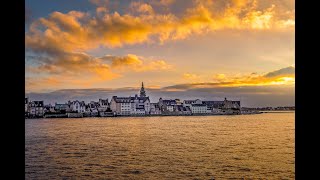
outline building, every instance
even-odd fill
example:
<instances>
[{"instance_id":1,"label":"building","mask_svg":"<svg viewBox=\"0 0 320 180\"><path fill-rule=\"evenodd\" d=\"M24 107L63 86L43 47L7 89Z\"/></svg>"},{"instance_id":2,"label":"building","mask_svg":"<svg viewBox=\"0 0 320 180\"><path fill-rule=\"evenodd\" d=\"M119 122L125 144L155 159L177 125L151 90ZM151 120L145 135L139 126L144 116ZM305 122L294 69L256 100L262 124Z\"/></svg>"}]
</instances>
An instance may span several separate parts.
<instances>
[{"instance_id":1,"label":"building","mask_svg":"<svg viewBox=\"0 0 320 180\"><path fill-rule=\"evenodd\" d=\"M161 112L165 113L169 113L174 112L175 106L178 105L177 102L178 98L177 100L173 100L171 99L167 100L160 98L159 101L159 105Z\"/></svg>"},{"instance_id":2,"label":"building","mask_svg":"<svg viewBox=\"0 0 320 180\"><path fill-rule=\"evenodd\" d=\"M57 112L65 112L63 113L68 112L70 111L70 105L68 104L61 104L55 103L54 110Z\"/></svg>"},{"instance_id":3,"label":"building","mask_svg":"<svg viewBox=\"0 0 320 180\"><path fill-rule=\"evenodd\" d=\"M240 110L241 106L240 105L240 101L230 101L226 99L228 98L225 98L223 102L223 107L221 108L226 109Z\"/></svg>"},{"instance_id":4,"label":"building","mask_svg":"<svg viewBox=\"0 0 320 180\"><path fill-rule=\"evenodd\" d=\"M113 96L110 102L110 107L112 111L116 113L116 115L130 115L131 109L131 97L121 97Z\"/></svg>"},{"instance_id":5,"label":"building","mask_svg":"<svg viewBox=\"0 0 320 180\"><path fill-rule=\"evenodd\" d=\"M183 105L177 105L176 104L175 109L176 114L181 115L191 115L192 113L192 112L189 106L184 107Z\"/></svg>"},{"instance_id":6,"label":"building","mask_svg":"<svg viewBox=\"0 0 320 180\"><path fill-rule=\"evenodd\" d=\"M146 97L146 92L145 91L143 81L141 86L140 93L140 97Z\"/></svg>"},{"instance_id":7,"label":"building","mask_svg":"<svg viewBox=\"0 0 320 180\"><path fill-rule=\"evenodd\" d=\"M215 114L220 112L220 109L223 107L224 103L223 101L202 101L202 104L205 104L207 107L207 112L208 114L213 113Z\"/></svg>"},{"instance_id":8,"label":"building","mask_svg":"<svg viewBox=\"0 0 320 180\"><path fill-rule=\"evenodd\" d=\"M70 104L70 111L80 113L84 113L86 109L85 104L84 100L83 102L82 100L81 102L77 100L75 101L69 102Z\"/></svg>"},{"instance_id":9,"label":"building","mask_svg":"<svg viewBox=\"0 0 320 180\"><path fill-rule=\"evenodd\" d=\"M202 104L204 104L208 106L209 107L213 107L211 108L217 109L222 108L224 105L224 101L202 101Z\"/></svg>"},{"instance_id":10,"label":"building","mask_svg":"<svg viewBox=\"0 0 320 180\"><path fill-rule=\"evenodd\" d=\"M44 113L44 102L42 101L31 101L28 106L29 114L30 117L43 117Z\"/></svg>"},{"instance_id":11,"label":"building","mask_svg":"<svg viewBox=\"0 0 320 180\"><path fill-rule=\"evenodd\" d=\"M183 106L186 107L190 107L190 109L192 105L195 104L202 104L202 101L198 99L194 100L184 100L183 102Z\"/></svg>"},{"instance_id":12,"label":"building","mask_svg":"<svg viewBox=\"0 0 320 180\"><path fill-rule=\"evenodd\" d=\"M49 105L44 105L44 113L51 113L55 112L54 107L54 105L53 107L50 103Z\"/></svg>"},{"instance_id":13,"label":"building","mask_svg":"<svg viewBox=\"0 0 320 180\"><path fill-rule=\"evenodd\" d=\"M112 111L116 112L117 115L143 115L150 114L150 101L149 97L138 97L137 95L134 97L121 97L113 96L110 103L110 107Z\"/></svg>"},{"instance_id":14,"label":"building","mask_svg":"<svg viewBox=\"0 0 320 180\"><path fill-rule=\"evenodd\" d=\"M150 113L150 101L149 97L146 96L146 91L145 91L143 82L142 82L140 91L140 95L138 97L137 93L134 97L130 97L131 99L131 109L130 114L135 115L149 115Z\"/></svg>"},{"instance_id":15,"label":"building","mask_svg":"<svg viewBox=\"0 0 320 180\"><path fill-rule=\"evenodd\" d=\"M157 115L161 114L161 111L158 103L150 103L150 114L153 115Z\"/></svg>"},{"instance_id":16,"label":"building","mask_svg":"<svg viewBox=\"0 0 320 180\"><path fill-rule=\"evenodd\" d=\"M192 114L206 114L207 112L207 105L203 104L192 104L190 109L191 109Z\"/></svg>"},{"instance_id":17,"label":"building","mask_svg":"<svg viewBox=\"0 0 320 180\"><path fill-rule=\"evenodd\" d=\"M28 103L28 98L25 98L25 113L29 112L28 111L28 105L29 101Z\"/></svg>"},{"instance_id":18,"label":"building","mask_svg":"<svg viewBox=\"0 0 320 180\"><path fill-rule=\"evenodd\" d=\"M150 101L149 97L144 96L145 94L144 89L141 88L141 90L143 90L141 94L140 92L140 96L139 98L136 94L135 97L131 97L131 109L130 114L135 115L143 115L150 114Z\"/></svg>"},{"instance_id":19,"label":"building","mask_svg":"<svg viewBox=\"0 0 320 180\"><path fill-rule=\"evenodd\" d=\"M28 117L29 117L29 102L28 98L25 98L25 118Z\"/></svg>"},{"instance_id":20,"label":"building","mask_svg":"<svg viewBox=\"0 0 320 180\"><path fill-rule=\"evenodd\" d=\"M98 101L99 105L98 109L100 111L98 112L108 111L106 110L110 109L110 104L108 100L109 99L99 99L99 103Z\"/></svg>"},{"instance_id":21,"label":"building","mask_svg":"<svg viewBox=\"0 0 320 180\"><path fill-rule=\"evenodd\" d=\"M140 96L136 95L134 97L128 96L130 97L121 97L113 96L110 102L110 107L112 111L116 113L116 115L143 115L150 114L150 101L149 97L146 96L146 94L143 83L142 84L140 91Z\"/></svg>"},{"instance_id":22,"label":"building","mask_svg":"<svg viewBox=\"0 0 320 180\"><path fill-rule=\"evenodd\" d=\"M199 100L201 99L196 99L194 100L184 100L183 102L183 106L186 107L190 108L192 113L195 114L207 114L212 112L212 108L211 106L207 106L207 103L203 101Z\"/></svg>"},{"instance_id":23,"label":"building","mask_svg":"<svg viewBox=\"0 0 320 180\"><path fill-rule=\"evenodd\" d=\"M99 111L98 110L100 106L100 103L98 102L90 101L92 102L88 103L88 106L85 106L85 111L88 111L86 112L90 111L90 116L95 117L99 115Z\"/></svg>"}]
</instances>

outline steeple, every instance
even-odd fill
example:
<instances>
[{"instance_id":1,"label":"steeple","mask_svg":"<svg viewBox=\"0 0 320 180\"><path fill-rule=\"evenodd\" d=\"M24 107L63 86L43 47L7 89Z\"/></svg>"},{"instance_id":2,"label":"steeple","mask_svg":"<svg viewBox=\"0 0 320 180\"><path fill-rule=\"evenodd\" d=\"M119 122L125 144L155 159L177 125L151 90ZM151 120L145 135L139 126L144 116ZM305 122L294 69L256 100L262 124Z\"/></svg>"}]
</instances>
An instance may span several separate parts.
<instances>
[{"instance_id":1,"label":"steeple","mask_svg":"<svg viewBox=\"0 0 320 180\"><path fill-rule=\"evenodd\" d=\"M145 91L143 81L142 84L140 92L140 97L146 97L146 92Z\"/></svg>"}]
</instances>

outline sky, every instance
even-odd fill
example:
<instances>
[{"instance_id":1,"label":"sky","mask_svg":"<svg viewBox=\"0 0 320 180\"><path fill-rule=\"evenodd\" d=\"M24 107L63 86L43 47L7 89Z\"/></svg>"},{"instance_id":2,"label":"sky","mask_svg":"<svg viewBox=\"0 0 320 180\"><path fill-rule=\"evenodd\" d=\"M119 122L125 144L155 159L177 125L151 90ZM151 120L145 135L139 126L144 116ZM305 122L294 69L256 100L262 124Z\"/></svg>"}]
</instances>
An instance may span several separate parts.
<instances>
[{"instance_id":1,"label":"sky","mask_svg":"<svg viewBox=\"0 0 320 180\"><path fill-rule=\"evenodd\" d=\"M114 95L127 96L137 94L143 80L147 93L154 102L161 98L195 98L217 100L227 97L231 99L240 100L244 106L277 106L294 105L295 90L295 6L293 0L132 0L115 1L109 0L48 1L44 0L26 0L25 29L25 64L26 96L36 100L43 100L47 103L64 102L70 99L76 99L88 101L100 98L110 98Z\"/></svg>"}]
</instances>

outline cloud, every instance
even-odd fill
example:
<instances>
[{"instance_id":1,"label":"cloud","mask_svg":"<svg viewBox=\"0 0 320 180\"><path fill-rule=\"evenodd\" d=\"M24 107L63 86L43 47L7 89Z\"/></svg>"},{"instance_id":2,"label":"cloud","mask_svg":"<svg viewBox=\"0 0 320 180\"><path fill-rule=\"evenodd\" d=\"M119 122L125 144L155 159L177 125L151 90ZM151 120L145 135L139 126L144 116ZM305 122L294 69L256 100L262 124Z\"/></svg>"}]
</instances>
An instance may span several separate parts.
<instances>
[{"instance_id":1,"label":"cloud","mask_svg":"<svg viewBox=\"0 0 320 180\"><path fill-rule=\"evenodd\" d=\"M156 1L160 4L164 6L168 6L174 3L176 1L174 0L162 0L158 1L160 0Z\"/></svg>"},{"instance_id":2,"label":"cloud","mask_svg":"<svg viewBox=\"0 0 320 180\"><path fill-rule=\"evenodd\" d=\"M214 77L214 79L218 80L222 80L226 78L226 75L224 74L216 74Z\"/></svg>"},{"instance_id":3,"label":"cloud","mask_svg":"<svg viewBox=\"0 0 320 180\"><path fill-rule=\"evenodd\" d=\"M275 77L282 76L293 76L295 73L295 68L294 66L290 66L285 68L284 68L271 72L268 73L263 76L269 78Z\"/></svg>"},{"instance_id":4,"label":"cloud","mask_svg":"<svg viewBox=\"0 0 320 180\"><path fill-rule=\"evenodd\" d=\"M274 71L261 75L256 73L252 73L248 75L228 76L224 74L218 74L214 75L211 82L200 81L198 76L191 74L185 74L184 78L188 80L192 79L197 78L198 82L196 83L180 84L164 88L169 91L175 90L179 90L199 88L207 88L230 87L236 87L255 86L259 86L282 85L295 85L295 68L291 66L288 67L284 68Z\"/></svg>"},{"instance_id":5,"label":"cloud","mask_svg":"<svg viewBox=\"0 0 320 180\"><path fill-rule=\"evenodd\" d=\"M59 52L48 57L44 56L32 57L36 62L31 66L26 66L26 72L34 75L36 74L40 77L34 78L27 78L26 88L28 91L43 87L56 89L59 87L89 87L95 83L107 81L122 77L126 73L134 71L135 72L151 72L171 70L174 67L163 60L153 60L132 54L129 54L125 56L113 56L109 55L101 57L94 57L84 53L73 53Z\"/></svg>"},{"instance_id":6,"label":"cloud","mask_svg":"<svg viewBox=\"0 0 320 180\"><path fill-rule=\"evenodd\" d=\"M195 82L199 81L200 79L200 75L195 74L191 73L184 73L183 76L184 79L188 81Z\"/></svg>"},{"instance_id":7,"label":"cloud","mask_svg":"<svg viewBox=\"0 0 320 180\"><path fill-rule=\"evenodd\" d=\"M112 72L110 67L108 64L104 63L102 59L93 57L87 54L83 53L69 53L61 52L50 56L47 58L43 58L43 56L39 56L37 60L39 65L29 67L29 71L36 73L44 73L48 74L59 75L67 77L72 77L77 78L88 75L96 77L97 76L103 80L108 80L116 78L118 75Z\"/></svg>"},{"instance_id":8,"label":"cloud","mask_svg":"<svg viewBox=\"0 0 320 180\"><path fill-rule=\"evenodd\" d=\"M54 80L61 83L72 83L72 80L62 80L65 76L75 81L84 78L86 82L94 82L111 80L122 76L124 72L129 71L139 72L152 71L170 70L173 66L163 60L150 60L139 57L135 55L102 57L94 57L86 53L101 46L109 48L118 48L127 45L133 45L147 43L152 43L163 44L169 41L173 41L185 39L189 37L227 29L242 30L250 30L291 31L294 27L294 14L291 9L282 8L277 2L273 4L269 3L262 8L260 1L239 0L217 1L192 1L192 6L188 6L182 10L181 14L171 11L163 13L159 12L156 5L151 1L139 2L133 2L123 12L111 11L109 7L111 2L104 0L90 0L97 6L95 12L91 12L71 11L66 13L56 12L51 13L48 17L39 18L31 23L28 30L25 34L25 40L26 52L35 54L38 58L37 65L27 66L28 73L38 74L42 74L42 78L51 75ZM177 1L162 0L158 2L167 7L172 7L182 3ZM46 82L52 82L48 78Z\"/></svg>"},{"instance_id":9,"label":"cloud","mask_svg":"<svg viewBox=\"0 0 320 180\"><path fill-rule=\"evenodd\" d=\"M96 48L100 45L112 48L127 45L158 42L162 43L169 40L173 40L184 39L194 34L201 34L213 31L227 29L255 29L259 30L263 29L292 29L294 22L292 15L285 17L278 17L277 11L275 10L277 6L272 4L267 8L261 10L257 10L256 1L237 1L228 3L221 9L217 13L213 11L215 3L212 1L212 7L204 3L197 3L195 7L191 7L187 8L181 17L177 16L172 12L164 14L155 14L151 4L134 2L129 6L139 13L133 15L131 10L123 14L116 12L101 11L102 6L97 6L97 14L90 14L85 12L75 11L71 11L67 13L54 12L47 18L41 18L31 24L29 32L26 33L26 46L31 49L35 50L43 46L57 49L62 49L71 51L78 50L86 50Z\"/></svg>"},{"instance_id":10,"label":"cloud","mask_svg":"<svg viewBox=\"0 0 320 180\"><path fill-rule=\"evenodd\" d=\"M129 69L137 72L150 71L156 71L169 70L173 68L174 67L166 62L167 61L161 60L147 60L144 58L133 54L129 54L126 56L121 57L113 56L106 56L103 58L111 61L111 67L116 70L120 70L124 71Z\"/></svg>"},{"instance_id":11,"label":"cloud","mask_svg":"<svg viewBox=\"0 0 320 180\"><path fill-rule=\"evenodd\" d=\"M140 2L131 2L130 7L131 11L134 12L140 13L145 14L143 13L150 14L154 14L154 11L152 6L148 4Z\"/></svg>"},{"instance_id":12,"label":"cloud","mask_svg":"<svg viewBox=\"0 0 320 180\"><path fill-rule=\"evenodd\" d=\"M125 56L114 56L108 55L101 57L96 58L87 54L83 53L60 53L52 57L47 58L43 57L38 57L38 62L40 65L27 68L34 72L40 73L59 74L64 74L69 76L82 75L89 73L93 75L99 75L103 80L107 80L112 79L118 76L117 73L124 71L132 70L137 72L150 71L157 71L168 70L174 67L163 60L149 60L143 57L132 54L129 54Z\"/></svg>"},{"instance_id":13,"label":"cloud","mask_svg":"<svg viewBox=\"0 0 320 180\"><path fill-rule=\"evenodd\" d=\"M152 102L157 102L160 97L165 98L173 98L190 99L190 97L194 98L214 100L221 100L225 97L235 100L241 100L243 106L281 106L294 105L295 90L294 77L294 70L291 66L264 74L252 73L248 75L236 76L231 76L219 74L216 77L221 81L211 82L176 84L163 87L153 85L145 84L147 95L150 96ZM108 88L91 88L91 78L87 79L81 79L75 80L69 77L63 77L57 78L53 77L41 78L36 81L30 78L26 78L26 87L32 88L40 85L36 83L45 84L48 89L47 92L34 92L30 91L25 95L32 99L37 100L45 100L46 103L65 102L69 100L83 100L88 102L92 100L97 100L100 98L110 98L115 95L120 96L130 96L138 93L140 87ZM120 58L113 58L108 55L108 59L102 58L102 61L108 61L110 67L125 66L132 63L139 64L134 60L131 62L126 58L131 56L135 58L135 55L128 55ZM201 78L200 75L186 73L183 75L187 78ZM60 84L64 84L64 88L56 91L52 91L53 87L59 87Z\"/></svg>"},{"instance_id":14,"label":"cloud","mask_svg":"<svg viewBox=\"0 0 320 180\"><path fill-rule=\"evenodd\" d=\"M108 0L88 0L93 4L99 6L109 6L110 1Z\"/></svg>"}]
</instances>

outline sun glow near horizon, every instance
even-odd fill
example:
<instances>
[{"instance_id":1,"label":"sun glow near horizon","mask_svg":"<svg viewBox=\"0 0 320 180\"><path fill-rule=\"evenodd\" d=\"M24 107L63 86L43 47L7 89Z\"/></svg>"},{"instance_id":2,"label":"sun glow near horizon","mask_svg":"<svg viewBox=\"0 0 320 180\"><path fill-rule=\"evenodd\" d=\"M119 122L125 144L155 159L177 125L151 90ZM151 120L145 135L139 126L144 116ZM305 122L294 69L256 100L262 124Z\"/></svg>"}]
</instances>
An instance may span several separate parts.
<instances>
[{"instance_id":1,"label":"sun glow near horizon","mask_svg":"<svg viewBox=\"0 0 320 180\"><path fill-rule=\"evenodd\" d=\"M63 89L110 88L135 87L137 82L144 81L155 89L164 89L174 92L183 90L168 87L186 84L198 84L187 87L207 88L220 87L243 87L273 86L280 87L295 85L294 59L295 9L293 0L274 1L252 0L204 1L192 0L183 2L174 0L157 2L152 0L115 2L111 0L105 1L83 1L84 5L76 4L66 9L60 2L46 2L41 8L36 0L26 0L26 7L30 10L26 16L34 15L26 25L25 39L26 53L26 92L38 92Z\"/></svg>"}]
</instances>

